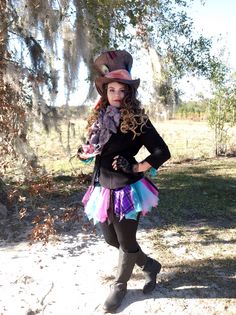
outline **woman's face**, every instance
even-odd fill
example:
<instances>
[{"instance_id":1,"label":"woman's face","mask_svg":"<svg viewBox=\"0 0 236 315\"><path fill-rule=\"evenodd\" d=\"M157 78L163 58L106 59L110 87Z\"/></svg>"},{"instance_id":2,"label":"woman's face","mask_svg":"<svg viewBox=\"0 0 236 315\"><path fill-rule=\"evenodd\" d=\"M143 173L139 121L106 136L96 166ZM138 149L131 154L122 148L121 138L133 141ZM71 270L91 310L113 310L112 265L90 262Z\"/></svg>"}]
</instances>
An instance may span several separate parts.
<instances>
[{"instance_id":1,"label":"woman's face","mask_svg":"<svg viewBox=\"0 0 236 315\"><path fill-rule=\"evenodd\" d=\"M120 107L123 99L124 99L126 89L125 85L117 82L112 82L108 84L107 91L107 95L108 101L111 106Z\"/></svg>"}]
</instances>

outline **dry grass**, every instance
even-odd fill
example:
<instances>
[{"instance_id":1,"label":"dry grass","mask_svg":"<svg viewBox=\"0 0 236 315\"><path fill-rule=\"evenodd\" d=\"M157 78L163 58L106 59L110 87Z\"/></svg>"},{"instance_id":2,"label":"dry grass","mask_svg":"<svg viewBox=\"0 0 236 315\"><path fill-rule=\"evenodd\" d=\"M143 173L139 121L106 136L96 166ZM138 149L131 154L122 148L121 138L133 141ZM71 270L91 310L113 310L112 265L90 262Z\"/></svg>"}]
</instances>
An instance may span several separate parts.
<instances>
[{"instance_id":1,"label":"dry grass","mask_svg":"<svg viewBox=\"0 0 236 315\"><path fill-rule=\"evenodd\" d=\"M73 120L73 124L69 128L65 122L59 127L60 133L54 130L52 130L48 135L40 126L34 126L33 131L30 135L29 139L32 146L39 157L39 162L44 167L47 172L55 174L75 174L86 173L92 170L92 166L86 165L82 163L74 157L77 151L78 146L82 143L86 133L85 131L86 121L81 119ZM214 141L214 133L208 126L206 122L186 121L173 120L169 121L154 123L158 131L169 146L172 156L171 162L179 162L184 160L193 159L214 157L215 148ZM138 160L142 160L147 153L144 148L137 157ZM236 140L232 137L229 146L232 147L236 147ZM70 134L70 138L68 141L68 131ZM231 134L236 131L232 129Z\"/></svg>"}]
</instances>

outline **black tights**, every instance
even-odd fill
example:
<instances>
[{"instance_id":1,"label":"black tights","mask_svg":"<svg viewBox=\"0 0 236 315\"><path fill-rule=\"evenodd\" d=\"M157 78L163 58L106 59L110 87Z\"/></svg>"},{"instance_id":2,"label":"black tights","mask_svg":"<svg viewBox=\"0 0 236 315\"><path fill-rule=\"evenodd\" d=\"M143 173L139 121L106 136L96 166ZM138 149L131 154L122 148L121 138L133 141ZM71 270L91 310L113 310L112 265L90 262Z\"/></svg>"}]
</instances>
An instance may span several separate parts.
<instances>
[{"instance_id":1,"label":"black tights","mask_svg":"<svg viewBox=\"0 0 236 315\"><path fill-rule=\"evenodd\" d=\"M120 219L114 216L111 223L107 221L103 223L99 223L102 230L105 240L108 244L117 248L121 247L121 248L124 252L133 253L138 251L139 250L139 246L136 239L136 234L138 226L139 220L139 216L138 214L137 220L127 219L123 218L120 222L119 220Z\"/></svg>"}]
</instances>

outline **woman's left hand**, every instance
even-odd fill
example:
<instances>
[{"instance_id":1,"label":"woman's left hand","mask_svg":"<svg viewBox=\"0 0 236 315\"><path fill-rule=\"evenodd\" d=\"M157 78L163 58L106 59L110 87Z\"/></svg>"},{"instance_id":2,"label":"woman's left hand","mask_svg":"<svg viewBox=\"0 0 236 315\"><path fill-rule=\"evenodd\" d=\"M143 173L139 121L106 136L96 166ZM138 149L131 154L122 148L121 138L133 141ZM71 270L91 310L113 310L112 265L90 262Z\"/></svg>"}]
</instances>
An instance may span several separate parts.
<instances>
[{"instance_id":1,"label":"woman's left hand","mask_svg":"<svg viewBox=\"0 0 236 315\"><path fill-rule=\"evenodd\" d=\"M130 164L123 156L117 155L119 156L115 156L112 165L115 170L121 170L126 173L131 173L129 174L144 172L148 171L152 166L147 162L145 161L138 163L134 164Z\"/></svg>"},{"instance_id":2,"label":"woman's left hand","mask_svg":"<svg viewBox=\"0 0 236 315\"><path fill-rule=\"evenodd\" d=\"M113 161L112 165L115 170L121 170L126 173L131 173L135 172L133 170L133 164L130 164L123 156L117 155L119 156L115 156Z\"/></svg>"}]
</instances>

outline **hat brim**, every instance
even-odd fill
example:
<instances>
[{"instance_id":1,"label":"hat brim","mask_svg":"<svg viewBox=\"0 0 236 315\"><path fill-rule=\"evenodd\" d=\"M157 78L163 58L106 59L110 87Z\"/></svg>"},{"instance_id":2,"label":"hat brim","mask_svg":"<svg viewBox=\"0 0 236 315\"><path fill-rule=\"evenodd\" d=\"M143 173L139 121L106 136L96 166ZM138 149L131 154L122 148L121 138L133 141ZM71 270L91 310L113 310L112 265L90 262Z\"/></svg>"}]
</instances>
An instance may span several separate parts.
<instances>
[{"instance_id":1,"label":"hat brim","mask_svg":"<svg viewBox=\"0 0 236 315\"><path fill-rule=\"evenodd\" d=\"M128 80L116 78L109 78L103 77L99 77L95 79L95 85L98 92L101 96L103 93L105 83L106 84L113 82L117 82L125 84L134 86L135 90L136 89L139 87L140 83L140 79L132 80Z\"/></svg>"}]
</instances>

